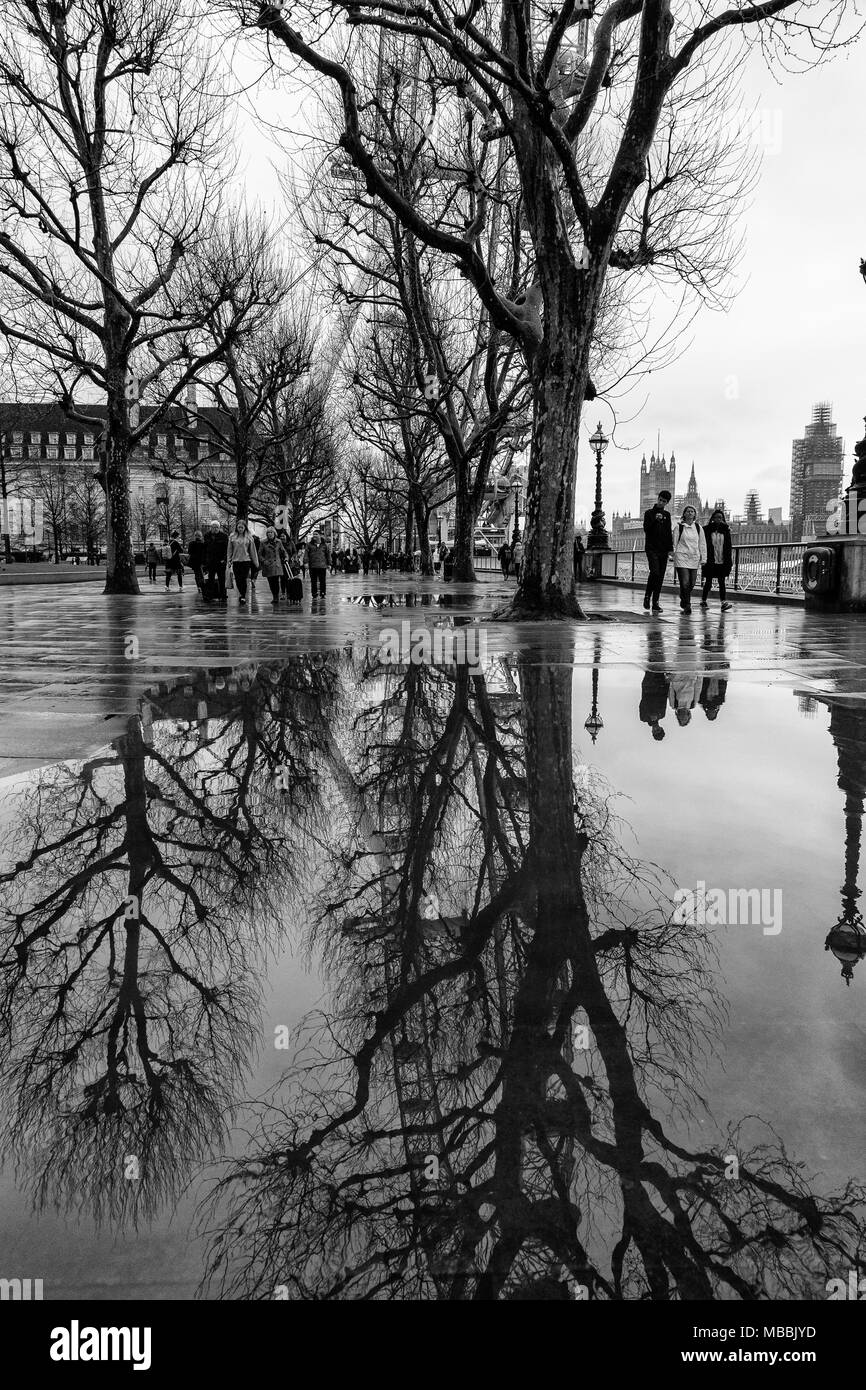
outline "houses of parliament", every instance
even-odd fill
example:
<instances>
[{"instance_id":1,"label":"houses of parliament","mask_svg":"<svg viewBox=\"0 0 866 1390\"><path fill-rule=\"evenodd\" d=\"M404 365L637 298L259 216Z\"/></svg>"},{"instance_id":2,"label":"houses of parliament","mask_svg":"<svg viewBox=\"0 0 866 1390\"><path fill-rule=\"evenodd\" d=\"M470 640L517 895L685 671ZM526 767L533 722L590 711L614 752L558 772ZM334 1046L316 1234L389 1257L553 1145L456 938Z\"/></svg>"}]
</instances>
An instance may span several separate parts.
<instances>
[{"instance_id":1,"label":"houses of parliament","mask_svg":"<svg viewBox=\"0 0 866 1390\"><path fill-rule=\"evenodd\" d=\"M709 499L701 496L693 462L685 492L678 492L676 483L677 465L673 450L668 461L664 454L652 452L648 462L645 453L640 464L640 505L637 515L613 513L609 544L616 550L630 550L643 545L643 515L655 502L660 491L665 490L672 494L669 509L673 518L678 520L686 506L694 507L699 524L706 524L713 511L720 508L727 518L736 541L742 543L784 542L793 538L791 524L781 522L781 508L772 509L766 518L762 515L759 497L754 490L747 495L742 516L732 517L724 498Z\"/></svg>"}]
</instances>

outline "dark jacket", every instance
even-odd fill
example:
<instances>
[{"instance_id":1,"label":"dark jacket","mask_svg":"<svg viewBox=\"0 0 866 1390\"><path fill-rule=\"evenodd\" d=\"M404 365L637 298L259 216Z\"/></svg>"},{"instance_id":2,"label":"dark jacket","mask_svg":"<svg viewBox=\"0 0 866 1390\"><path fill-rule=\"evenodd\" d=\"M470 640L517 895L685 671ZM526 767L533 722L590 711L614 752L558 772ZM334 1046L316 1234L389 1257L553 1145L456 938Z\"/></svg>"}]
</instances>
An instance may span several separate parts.
<instances>
[{"instance_id":1,"label":"dark jacket","mask_svg":"<svg viewBox=\"0 0 866 1390\"><path fill-rule=\"evenodd\" d=\"M646 510L644 517L643 524L645 535L645 552L649 553L669 555L673 549L673 540L671 516L667 510L660 510L655 506Z\"/></svg>"},{"instance_id":2,"label":"dark jacket","mask_svg":"<svg viewBox=\"0 0 866 1390\"><path fill-rule=\"evenodd\" d=\"M180 541L174 538L170 542L170 557L165 562L167 570L173 570L179 572L183 572L182 549Z\"/></svg>"},{"instance_id":3,"label":"dark jacket","mask_svg":"<svg viewBox=\"0 0 866 1390\"><path fill-rule=\"evenodd\" d=\"M189 565L195 569L204 565L205 555L206 548L204 540L198 541L194 539L190 544L188 550Z\"/></svg>"},{"instance_id":4,"label":"dark jacket","mask_svg":"<svg viewBox=\"0 0 866 1390\"><path fill-rule=\"evenodd\" d=\"M727 679L717 675L704 678L698 704L704 709L707 719L714 720L717 716L719 709L726 699Z\"/></svg>"},{"instance_id":5,"label":"dark jacket","mask_svg":"<svg viewBox=\"0 0 866 1390\"><path fill-rule=\"evenodd\" d=\"M284 574L283 561L289 561L284 547L278 538L271 540L266 538L259 543L258 550L258 555L261 571L266 578L280 577Z\"/></svg>"},{"instance_id":6,"label":"dark jacket","mask_svg":"<svg viewBox=\"0 0 866 1390\"><path fill-rule=\"evenodd\" d=\"M730 573L733 565L731 532L726 523L706 524L704 529L707 551L707 562L701 567L704 578L727 577ZM721 565L714 564L713 559L714 551L712 537L712 531L720 531L723 536L723 560Z\"/></svg>"},{"instance_id":7,"label":"dark jacket","mask_svg":"<svg viewBox=\"0 0 866 1390\"><path fill-rule=\"evenodd\" d=\"M667 706L668 686L667 677L663 671L646 671L642 681L639 708L639 717L642 723L652 724L663 719L665 715Z\"/></svg>"},{"instance_id":8,"label":"dark jacket","mask_svg":"<svg viewBox=\"0 0 866 1390\"><path fill-rule=\"evenodd\" d=\"M330 560L330 553L329 548L324 541L317 542L310 540L307 544L307 563L310 569L328 568Z\"/></svg>"},{"instance_id":9,"label":"dark jacket","mask_svg":"<svg viewBox=\"0 0 866 1390\"><path fill-rule=\"evenodd\" d=\"M228 544L228 536L223 530L217 532L209 531L204 540L205 563L211 569L216 569L221 565L225 565L227 556Z\"/></svg>"}]
</instances>

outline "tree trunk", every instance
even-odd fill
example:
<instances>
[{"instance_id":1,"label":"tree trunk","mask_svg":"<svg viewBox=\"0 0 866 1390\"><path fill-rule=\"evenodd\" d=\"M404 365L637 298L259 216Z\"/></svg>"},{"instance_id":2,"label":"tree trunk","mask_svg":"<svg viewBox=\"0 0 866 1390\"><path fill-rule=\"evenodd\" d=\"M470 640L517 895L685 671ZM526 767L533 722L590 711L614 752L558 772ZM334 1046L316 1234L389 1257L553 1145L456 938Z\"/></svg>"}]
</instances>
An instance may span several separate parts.
<instances>
[{"instance_id":1,"label":"tree trunk","mask_svg":"<svg viewBox=\"0 0 866 1390\"><path fill-rule=\"evenodd\" d=\"M135 567L129 460L129 441L125 418L125 404L119 412L109 403L108 437L106 442L105 473L103 481L106 497L106 539L107 569L104 593L139 594L140 590Z\"/></svg>"},{"instance_id":2,"label":"tree trunk","mask_svg":"<svg viewBox=\"0 0 866 1390\"><path fill-rule=\"evenodd\" d=\"M573 552L576 463L580 421L587 379L585 353L578 347L575 353L564 342L557 353L549 355L547 370L539 371L534 396L534 408L525 525L523 571L519 587L508 615L531 617L584 617L574 593Z\"/></svg>"},{"instance_id":3,"label":"tree trunk","mask_svg":"<svg viewBox=\"0 0 866 1390\"><path fill-rule=\"evenodd\" d=\"M456 470L455 520L454 545L455 556L454 563L454 576L456 580L474 581L476 577L474 567L474 534L476 517L472 506L468 482L468 470L462 461Z\"/></svg>"},{"instance_id":4,"label":"tree trunk","mask_svg":"<svg viewBox=\"0 0 866 1390\"><path fill-rule=\"evenodd\" d=\"M413 552L412 542L413 522L413 510L411 501L408 501L406 508L404 534L404 553L411 557Z\"/></svg>"},{"instance_id":5,"label":"tree trunk","mask_svg":"<svg viewBox=\"0 0 866 1390\"><path fill-rule=\"evenodd\" d=\"M428 532L429 520L429 509L425 507L423 500L419 496L414 503L414 509L415 521L421 554L421 573L428 576L433 574L433 564Z\"/></svg>"},{"instance_id":6,"label":"tree trunk","mask_svg":"<svg viewBox=\"0 0 866 1390\"><path fill-rule=\"evenodd\" d=\"M249 520L250 491L246 461L238 461L236 471L236 489L237 493L236 520Z\"/></svg>"}]
</instances>

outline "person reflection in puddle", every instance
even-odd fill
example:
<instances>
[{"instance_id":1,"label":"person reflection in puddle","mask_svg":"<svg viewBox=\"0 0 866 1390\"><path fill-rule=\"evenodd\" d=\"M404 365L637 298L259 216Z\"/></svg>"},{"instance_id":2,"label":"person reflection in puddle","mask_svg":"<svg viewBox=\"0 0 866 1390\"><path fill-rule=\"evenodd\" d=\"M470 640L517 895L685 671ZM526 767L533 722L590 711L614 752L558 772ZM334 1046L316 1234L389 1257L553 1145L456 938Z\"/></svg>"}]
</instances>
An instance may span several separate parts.
<instances>
[{"instance_id":1,"label":"person reflection in puddle","mask_svg":"<svg viewBox=\"0 0 866 1390\"><path fill-rule=\"evenodd\" d=\"M673 672L668 678L669 703L680 726L685 728L691 721L692 711L698 703L702 685L702 673L693 669Z\"/></svg>"},{"instance_id":2,"label":"person reflection in puddle","mask_svg":"<svg viewBox=\"0 0 866 1390\"><path fill-rule=\"evenodd\" d=\"M699 704L703 709L707 719L713 721L717 718L719 710L726 700L727 679L718 672L706 676L703 680L699 700Z\"/></svg>"},{"instance_id":3,"label":"person reflection in puddle","mask_svg":"<svg viewBox=\"0 0 866 1390\"><path fill-rule=\"evenodd\" d=\"M659 741L664 740L665 732L661 725L667 710L668 688L668 678L663 668L664 660L663 645L657 632L650 632L646 660L661 669L646 669L642 680L639 708L639 719L650 726L654 740Z\"/></svg>"}]
</instances>

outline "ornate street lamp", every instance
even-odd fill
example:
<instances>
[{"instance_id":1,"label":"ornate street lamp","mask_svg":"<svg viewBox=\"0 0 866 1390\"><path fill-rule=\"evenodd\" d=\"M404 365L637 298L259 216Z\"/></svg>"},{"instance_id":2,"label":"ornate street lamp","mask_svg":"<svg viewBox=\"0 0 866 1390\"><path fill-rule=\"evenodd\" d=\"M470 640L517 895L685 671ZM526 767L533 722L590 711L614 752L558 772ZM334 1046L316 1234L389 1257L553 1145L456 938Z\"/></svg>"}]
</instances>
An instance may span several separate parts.
<instances>
[{"instance_id":1,"label":"ornate street lamp","mask_svg":"<svg viewBox=\"0 0 866 1390\"><path fill-rule=\"evenodd\" d=\"M584 727L590 735L593 745L595 745L600 730L604 727L603 720L598 709L599 664L601 657L601 646L600 639L596 636L594 644L594 661L592 673L592 704L591 711L584 723Z\"/></svg>"},{"instance_id":2,"label":"ornate street lamp","mask_svg":"<svg viewBox=\"0 0 866 1390\"><path fill-rule=\"evenodd\" d=\"M518 474L511 480L511 489L513 494L514 504L514 522L512 540L512 548L517 545L520 539L519 518L519 497L522 486L522 480Z\"/></svg>"},{"instance_id":3,"label":"ornate street lamp","mask_svg":"<svg viewBox=\"0 0 866 1390\"><path fill-rule=\"evenodd\" d=\"M602 504L602 459L609 442L599 421L596 431L590 438L589 442L596 456L596 473L595 506L590 521L590 528L586 547L588 551L609 550L609 538L605 525L605 520Z\"/></svg>"}]
</instances>

